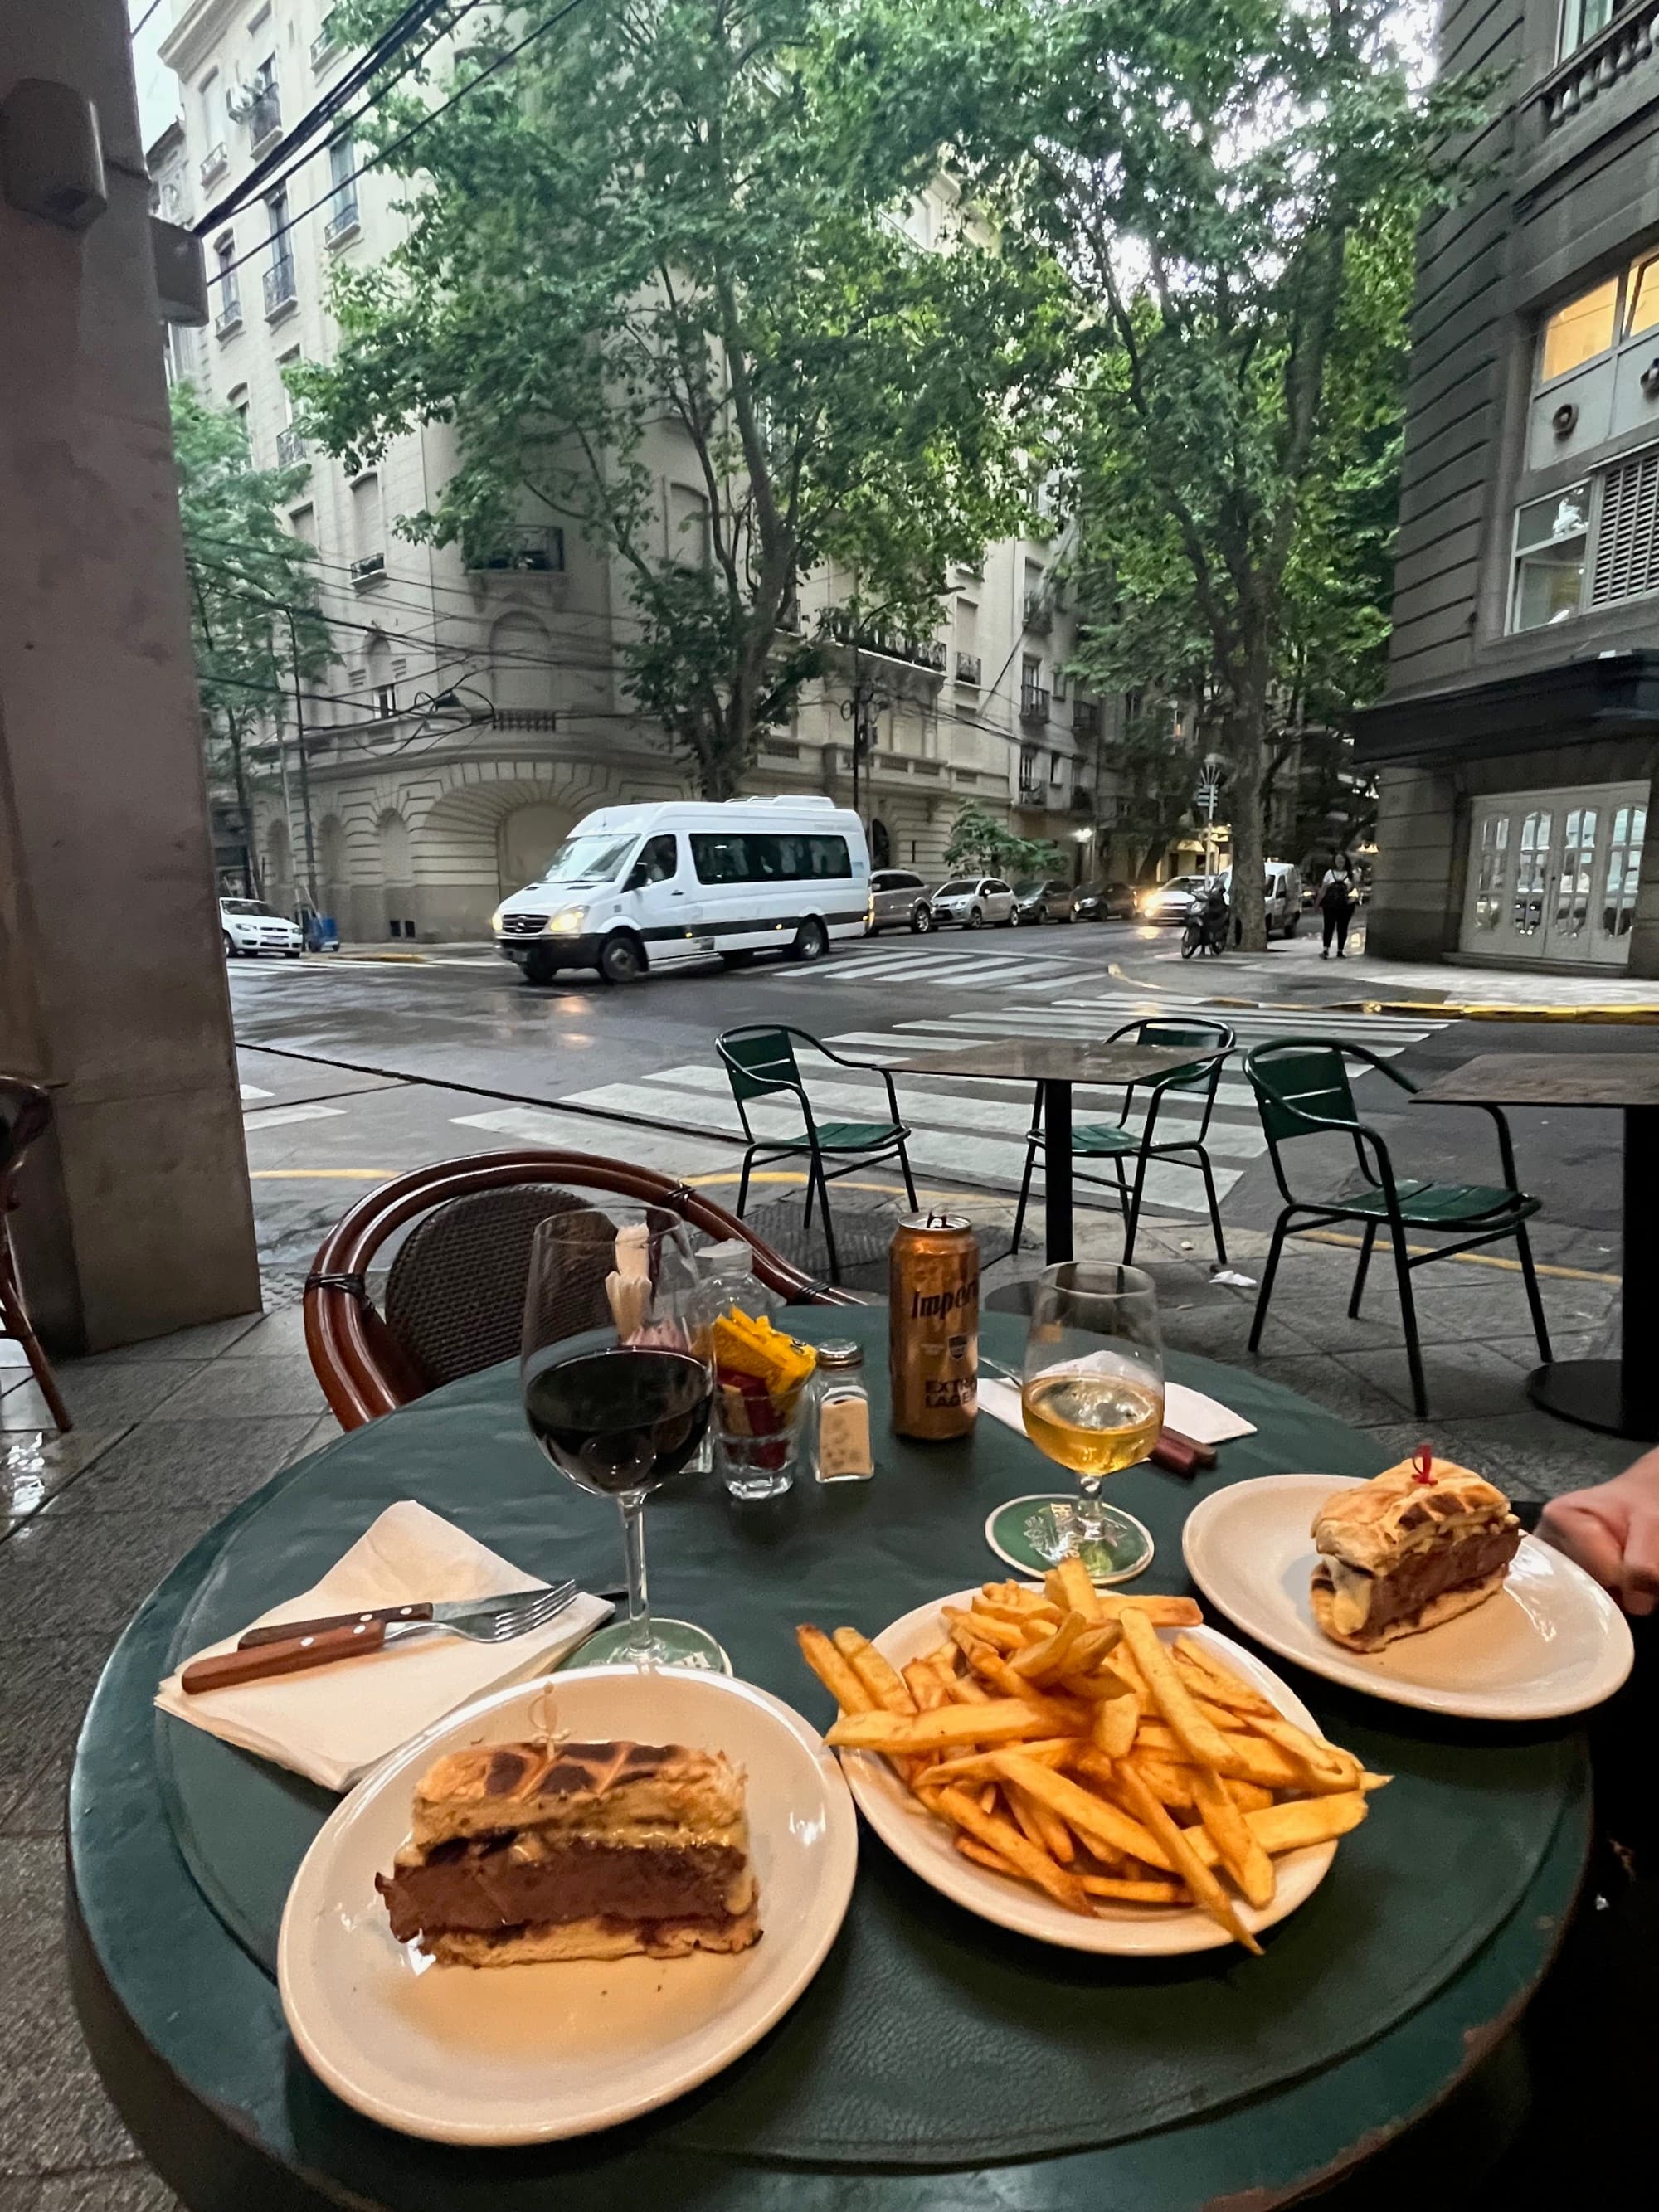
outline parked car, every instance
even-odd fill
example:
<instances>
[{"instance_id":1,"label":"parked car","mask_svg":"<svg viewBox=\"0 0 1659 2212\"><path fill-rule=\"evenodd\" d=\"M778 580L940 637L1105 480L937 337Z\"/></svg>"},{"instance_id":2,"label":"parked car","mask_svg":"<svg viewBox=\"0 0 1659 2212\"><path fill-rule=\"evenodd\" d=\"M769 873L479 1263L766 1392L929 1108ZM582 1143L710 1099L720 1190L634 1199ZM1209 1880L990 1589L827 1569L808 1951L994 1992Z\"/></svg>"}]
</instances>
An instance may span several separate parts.
<instances>
[{"instance_id":1,"label":"parked car","mask_svg":"<svg viewBox=\"0 0 1659 2212\"><path fill-rule=\"evenodd\" d=\"M1013 921L1018 924L1041 923L1047 921L1070 921L1075 919L1073 888L1064 878L1035 877L1024 879L1014 886Z\"/></svg>"},{"instance_id":2,"label":"parked car","mask_svg":"<svg viewBox=\"0 0 1659 2212\"><path fill-rule=\"evenodd\" d=\"M280 954L293 960L301 957L304 941L300 928L263 901L245 897L222 897L219 902L223 949L228 957L242 956L256 957L264 953Z\"/></svg>"},{"instance_id":3,"label":"parked car","mask_svg":"<svg viewBox=\"0 0 1659 2212\"><path fill-rule=\"evenodd\" d=\"M1124 882L1080 885L1074 893L1073 903L1074 918L1080 921L1133 920L1137 912L1137 893L1133 886Z\"/></svg>"},{"instance_id":4,"label":"parked car","mask_svg":"<svg viewBox=\"0 0 1659 2212\"><path fill-rule=\"evenodd\" d=\"M1179 875L1141 895L1139 903L1139 918L1145 922L1184 924L1196 900L1206 893L1211 878L1202 874Z\"/></svg>"},{"instance_id":5,"label":"parked car","mask_svg":"<svg viewBox=\"0 0 1659 2212\"><path fill-rule=\"evenodd\" d=\"M1014 894L1012 886L1003 879L986 877L951 878L933 893L931 903L932 918L935 927L957 923L967 929L977 929L988 921L1012 927L1013 921Z\"/></svg>"},{"instance_id":6,"label":"parked car","mask_svg":"<svg viewBox=\"0 0 1659 2212\"><path fill-rule=\"evenodd\" d=\"M870 880L872 908L867 933L877 934L884 929L904 927L919 934L929 933L934 925L927 888L922 877L911 871L885 869L872 872Z\"/></svg>"},{"instance_id":7,"label":"parked car","mask_svg":"<svg viewBox=\"0 0 1659 2212\"><path fill-rule=\"evenodd\" d=\"M1294 864L1269 859L1264 866L1264 895L1267 937L1277 931L1288 939L1297 933L1303 911L1303 884L1299 869ZM1229 868L1220 878L1231 902L1232 871Z\"/></svg>"}]
</instances>

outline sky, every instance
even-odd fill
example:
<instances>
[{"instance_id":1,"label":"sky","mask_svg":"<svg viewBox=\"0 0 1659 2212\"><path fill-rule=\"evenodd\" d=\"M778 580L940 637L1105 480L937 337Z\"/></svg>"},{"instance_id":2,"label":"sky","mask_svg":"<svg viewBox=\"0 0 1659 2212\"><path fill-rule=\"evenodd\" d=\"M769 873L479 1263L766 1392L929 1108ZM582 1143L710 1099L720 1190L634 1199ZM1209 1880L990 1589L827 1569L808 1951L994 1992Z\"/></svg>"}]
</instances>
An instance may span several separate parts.
<instances>
[{"instance_id":1,"label":"sky","mask_svg":"<svg viewBox=\"0 0 1659 2212\"><path fill-rule=\"evenodd\" d=\"M129 19L135 29L133 53L143 144L148 148L176 116L179 110L178 79L160 63L159 49L174 19L174 0L161 0L152 9L151 0L128 0Z\"/></svg>"}]
</instances>

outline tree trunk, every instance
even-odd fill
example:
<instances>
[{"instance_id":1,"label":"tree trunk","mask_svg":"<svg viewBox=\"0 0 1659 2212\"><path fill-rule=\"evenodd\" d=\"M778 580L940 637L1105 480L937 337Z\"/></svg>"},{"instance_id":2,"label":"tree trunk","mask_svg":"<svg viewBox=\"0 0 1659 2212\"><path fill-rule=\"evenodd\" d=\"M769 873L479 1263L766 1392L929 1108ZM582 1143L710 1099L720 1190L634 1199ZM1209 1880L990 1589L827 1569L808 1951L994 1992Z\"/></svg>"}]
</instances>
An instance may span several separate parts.
<instances>
[{"instance_id":1,"label":"tree trunk","mask_svg":"<svg viewBox=\"0 0 1659 2212\"><path fill-rule=\"evenodd\" d=\"M1262 814L1263 756L1267 722L1265 699L1246 696L1226 719L1225 750L1231 763L1228 792L1231 817L1232 880L1231 898L1237 940L1244 951L1259 952L1267 949L1264 889L1266 860Z\"/></svg>"},{"instance_id":2,"label":"tree trunk","mask_svg":"<svg viewBox=\"0 0 1659 2212\"><path fill-rule=\"evenodd\" d=\"M262 898L264 894L255 839L254 825L241 738L234 720L228 721L228 737L233 767L233 776L244 846L245 873L251 896Z\"/></svg>"}]
</instances>

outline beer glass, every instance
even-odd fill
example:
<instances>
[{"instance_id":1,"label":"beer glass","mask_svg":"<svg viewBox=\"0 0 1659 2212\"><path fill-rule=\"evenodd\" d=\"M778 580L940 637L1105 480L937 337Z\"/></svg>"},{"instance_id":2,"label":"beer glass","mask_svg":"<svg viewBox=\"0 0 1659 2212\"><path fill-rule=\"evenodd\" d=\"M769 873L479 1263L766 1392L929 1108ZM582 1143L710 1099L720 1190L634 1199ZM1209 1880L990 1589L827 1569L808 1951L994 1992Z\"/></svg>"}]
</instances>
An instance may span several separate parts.
<instances>
[{"instance_id":1,"label":"beer glass","mask_svg":"<svg viewBox=\"0 0 1659 2212\"><path fill-rule=\"evenodd\" d=\"M1035 1283L1021 1381L1022 1413L1027 1434L1045 1455L1076 1474L1080 1494L1076 1549L1085 1557L1094 1547L1113 1552L1146 1541L1137 1525L1102 1502L1103 1477L1145 1459L1163 1425L1165 1389L1155 1286L1144 1270L1110 1262L1072 1260L1048 1266Z\"/></svg>"}]
</instances>

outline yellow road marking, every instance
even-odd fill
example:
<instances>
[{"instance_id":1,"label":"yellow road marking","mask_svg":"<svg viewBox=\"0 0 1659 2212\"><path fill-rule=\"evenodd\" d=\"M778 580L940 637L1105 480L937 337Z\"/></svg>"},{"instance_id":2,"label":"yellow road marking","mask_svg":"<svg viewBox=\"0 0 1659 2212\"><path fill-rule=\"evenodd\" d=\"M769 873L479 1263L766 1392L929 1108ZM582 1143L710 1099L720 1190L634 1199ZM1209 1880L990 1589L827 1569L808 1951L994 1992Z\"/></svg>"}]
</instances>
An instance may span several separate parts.
<instances>
[{"instance_id":1,"label":"yellow road marking","mask_svg":"<svg viewBox=\"0 0 1659 2212\"><path fill-rule=\"evenodd\" d=\"M1620 1274L1581 1269L1534 1261L1535 1273L1557 1279L1620 1285L1622 1279ZM1452 1258L1511 1273L1521 1273L1519 1260L1478 1252L1452 1255ZM1303 1241L1314 1241L1358 1249L1363 1246L1363 1237L1330 1231L1310 1231L1303 1233ZM1434 1250L1437 1248L1407 1245L1407 1251L1413 1256ZM1381 1247L1386 1259L1388 1249L1386 1245Z\"/></svg>"}]
</instances>

